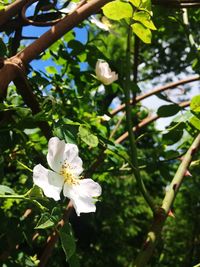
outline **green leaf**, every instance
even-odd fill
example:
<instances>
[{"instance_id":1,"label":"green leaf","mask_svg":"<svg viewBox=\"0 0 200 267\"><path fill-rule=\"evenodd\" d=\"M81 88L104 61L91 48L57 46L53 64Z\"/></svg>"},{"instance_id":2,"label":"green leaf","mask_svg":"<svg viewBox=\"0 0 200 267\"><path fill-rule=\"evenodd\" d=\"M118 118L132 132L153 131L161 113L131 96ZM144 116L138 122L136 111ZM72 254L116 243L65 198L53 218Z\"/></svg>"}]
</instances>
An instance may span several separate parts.
<instances>
[{"instance_id":1,"label":"green leaf","mask_svg":"<svg viewBox=\"0 0 200 267\"><path fill-rule=\"evenodd\" d=\"M196 95L198 96L194 96L191 101L190 106L191 111L199 118L200 118L200 95Z\"/></svg>"},{"instance_id":2,"label":"green leaf","mask_svg":"<svg viewBox=\"0 0 200 267\"><path fill-rule=\"evenodd\" d=\"M146 28L143 24L139 23L135 23L131 25L132 28L134 33L145 43L150 44L151 42L152 34L150 29Z\"/></svg>"},{"instance_id":3,"label":"green leaf","mask_svg":"<svg viewBox=\"0 0 200 267\"><path fill-rule=\"evenodd\" d=\"M128 3L117 0L115 1L113 1L107 4L102 8L103 10L104 15L110 19L115 20L120 20L124 18L128 18L132 17L133 13L133 10L130 4Z\"/></svg>"},{"instance_id":4,"label":"green leaf","mask_svg":"<svg viewBox=\"0 0 200 267\"><path fill-rule=\"evenodd\" d=\"M190 120L190 122L196 129L200 131L200 119L199 119L195 116L193 116Z\"/></svg>"},{"instance_id":5,"label":"green leaf","mask_svg":"<svg viewBox=\"0 0 200 267\"><path fill-rule=\"evenodd\" d=\"M57 73L57 69L55 67L51 66L49 66L45 67L45 68L48 73L49 74L53 74Z\"/></svg>"},{"instance_id":6,"label":"green leaf","mask_svg":"<svg viewBox=\"0 0 200 267\"><path fill-rule=\"evenodd\" d=\"M142 11L134 13L133 19L142 23L143 25L152 30L156 30L156 28L154 24L151 19L151 17L148 13L144 11Z\"/></svg>"},{"instance_id":7,"label":"green leaf","mask_svg":"<svg viewBox=\"0 0 200 267\"><path fill-rule=\"evenodd\" d=\"M163 134L163 143L169 145L171 145L176 143L182 138L184 127L185 129L185 124L183 123L179 123L181 122L176 123L172 122L169 129L166 130L170 131L165 134Z\"/></svg>"},{"instance_id":8,"label":"green leaf","mask_svg":"<svg viewBox=\"0 0 200 267\"><path fill-rule=\"evenodd\" d=\"M0 5L0 11L4 10L6 8L2 5Z\"/></svg>"},{"instance_id":9,"label":"green leaf","mask_svg":"<svg viewBox=\"0 0 200 267\"><path fill-rule=\"evenodd\" d=\"M9 187L4 185L0 185L0 195L10 194L14 195L15 194L14 190Z\"/></svg>"},{"instance_id":10,"label":"green leaf","mask_svg":"<svg viewBox=\"0 0 200 267\"><path fill-rule=\"evenodd\" d=\"M169 117L174 115L178 113L181 109L181 107L180 107L176 104L172 104L170 105L164 105L159 108L157 112L158 116L163 117Z\"/></svg>"},{"instance_id":11,"label":"green leaf","mask_svg":"<svg viewBox=\"0 0 200 267\"><path fill-rule=\"evenodd\" d=\"M44 196L42 192L42 189L35 185L33 187L29 192L28 196L31 198L35 198L39 199L40 198L44 198Z\"/></svg>"},{"instance_id":12,"label":"green leaf","mask_svg":"<svg viewBox=\"0 0 200 267\"><path fill-rule=\"evenodd\" d=\"M80 125L79 128L79 135L82 140L83 141L88 145L92 147L96 147L98 144L98 139L96 135L95 137L95 135L91 133L90 129L84 125Z\"/></svg>"},{"instance_id":13,"label":"green leaf","mask_svg":"<svg viewBox=\"0 0 200 267\"><path fill-rule=\"evenodd\" d=\"M75 240L72 233L71 228L69 224L68 225L66 224L60 231L59 233L62 247L66 257L66 260L69 260L75 253L76 247Z\"/></svg>"},{"instance_id":14,"label":"green leaf","mask_svg":"<svg viewBox=\"0 0 200 267\"><path fill-rule=\"evenodd\" d=\"M51 227L54 226L55 223L51 217L52 216L48 213L44 213L39 220L35 228L33 229L46 229Z\"/></svg>"}]
</instances>

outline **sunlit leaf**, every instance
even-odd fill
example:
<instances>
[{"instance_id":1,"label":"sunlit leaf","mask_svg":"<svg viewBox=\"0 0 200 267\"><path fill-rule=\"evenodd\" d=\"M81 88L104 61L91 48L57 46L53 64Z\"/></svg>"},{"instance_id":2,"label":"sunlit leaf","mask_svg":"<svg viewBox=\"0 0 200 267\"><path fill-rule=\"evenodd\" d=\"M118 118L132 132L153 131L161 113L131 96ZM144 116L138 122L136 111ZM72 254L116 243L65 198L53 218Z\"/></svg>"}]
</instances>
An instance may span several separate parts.
<instances>
[{"instance_id":1,"label":"sunlit leaf","mask_svg":"<svg viewBox=\"0 0 200 267\"><path fill-rule=\"evenodd\" d=\"M104 15L110 19L115 20L120 20L124 18L128 18L132 17L133 13L133 10L130 4L128 3L117 0L115 1L113 1L107 4L102 8L103 10Z\"/></svg>"},{"instance_id":2,"label":"sunlit leaf","mask_svg":"<svg viewBox=\"0 0 200 267\"><path fill-rule=\"evenodd\" d=\"M146 28L143 24L139 23L135 23L131 25L132 28L134 33L145 43L150 44L151 42L152 34L150 29Z\"/></svg>"}]
</instances>

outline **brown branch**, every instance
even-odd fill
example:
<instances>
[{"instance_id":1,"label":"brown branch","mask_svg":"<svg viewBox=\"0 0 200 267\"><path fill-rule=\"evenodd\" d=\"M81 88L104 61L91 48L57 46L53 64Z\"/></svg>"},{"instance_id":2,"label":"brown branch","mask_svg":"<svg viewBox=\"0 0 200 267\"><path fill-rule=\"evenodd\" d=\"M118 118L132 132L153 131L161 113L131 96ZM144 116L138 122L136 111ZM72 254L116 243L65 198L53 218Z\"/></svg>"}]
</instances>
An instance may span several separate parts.
<instances>
[{"instance_id":1,"label":"brown branch","mask_svg":"<svg viewBox=\"0 0 200 267\"><path fill-rule=\"evenodd\" d=\"M6 7L5 8L5 9L0 11L0 26L1 26L9 21L13 16L17 15L17 14L19 11L29 0L16 0L16 1Z\"/></svg>"},{"instance_id":2,"label":"brown branch","mask_svg":"<svg viewBox=\"0 0 200 267\"><path fill-rule=\"evenodd\" d=\"M3 79L0 80L1 86L2 91L0 95L1 98L5 97L8 83L8 82L11 77L19 93L21 94L24 101L27 105L27 106L31 108L33 114L36 114L41 111L39 104L29 85L23 66L22 62L18 59L15 57L12 58L7 60L5 60L4 65L2 69L0 69L0 78L2 75ZM50 127L49 126L47 122L43 121L39 122L38 121L38 125L41 129L45 137L48 139L52 136Z\"/></svg>"},{"instance_id":3,"label":"brown branch","mask_svg":"<svg viewBox=\"0 0 200 267\"><path fill-rule=\"evenodd\" d=\"M62 19L48 31L39 38L34 42L16 55L18 56L16 57L20 58L25 65L40 55L40 53L44 51L65 34L80 23L85 19L94 13L96 13L102 6L108 2L110 1L108 0L92 0L83 5L82 5L76 10Z\"/></svg>"},{"instance_id":4,"label":"brown branch","mask_svg":"<svg viewBox=\"0 0 200 267\"><path fill-rule=\"evenodd\" d=\"M136 132L140 130L142 128L146 126L152 122L160 118L158 115L152 115L154 116L149 116L141 121L139 124L133 127L133 131ZM118 144L122 143L128 136L128 132L123 133L120 137L115 140L115 143ZM187 102L183 102L178 105L183 108L189 106L190 102L191 101L185 101Z\"/></svg>"},{"instance_id":5,"label":"brown branch","mask_svg":"<svg viewBox=\"0 0 200 267\"><path fill-rule=\"evenodd\" d=\"M148 97L156 94L166 90L169 89L171 89L183 84L185 84L196 81L200 79L200 76L193 76L176 82L174 82L170 83L163 86L157 87L159 88L154 89L147 93L139 96L137 97L136 98L135 102L131 101L131 104L134 104ZM117 114L117 113L121 111L125 108L125 104L123 104L118 107L110 112L110 115L113 116Z\"/></svg>"},{"instance_id":6,"label":"brown branch","mask_svg":"<svg viewBox=\"0 0 200 267\"><path fill-rule=\"evenodd\" d=\"M30 45L23 50L19 52L16 56L6 61L9 62L16 62L14 61L20 62L20 64L26 65L35 58L42 52L44 51L61 37L66 33L85 19L92 14L98 11L105 3L109 2L109 0L93 0L86 3L81 1L80 4L75 11L68 15L55 25L48 31ZM13 81L17 74L16 69L11 66L9 68L4 66L0 72L0 91L1 89L0 95L5 97L7 89L8 84Z\"/></svg>"}]
</instances>

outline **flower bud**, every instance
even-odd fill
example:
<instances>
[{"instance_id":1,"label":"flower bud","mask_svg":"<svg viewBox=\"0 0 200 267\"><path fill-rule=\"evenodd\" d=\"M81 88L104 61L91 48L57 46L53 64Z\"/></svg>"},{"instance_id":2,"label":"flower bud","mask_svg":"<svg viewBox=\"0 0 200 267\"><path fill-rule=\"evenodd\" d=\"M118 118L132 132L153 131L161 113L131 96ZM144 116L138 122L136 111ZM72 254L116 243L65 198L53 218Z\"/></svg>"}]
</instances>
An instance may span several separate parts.
<instances>
[{"instance_id":1,"label":"flower bud","mask_svg":"<svg viewBox=\"0 0 200 267\"><path fill-rule=\"evenodd\" d=\"M105 85L108 85L112 83L118 79L118 74L115 73L117 72L111 71L111 70L108 63L106 61L99 59L98 60L96 64L95 70L97 78L100 81Z\"/></svg>"}]
</instances>

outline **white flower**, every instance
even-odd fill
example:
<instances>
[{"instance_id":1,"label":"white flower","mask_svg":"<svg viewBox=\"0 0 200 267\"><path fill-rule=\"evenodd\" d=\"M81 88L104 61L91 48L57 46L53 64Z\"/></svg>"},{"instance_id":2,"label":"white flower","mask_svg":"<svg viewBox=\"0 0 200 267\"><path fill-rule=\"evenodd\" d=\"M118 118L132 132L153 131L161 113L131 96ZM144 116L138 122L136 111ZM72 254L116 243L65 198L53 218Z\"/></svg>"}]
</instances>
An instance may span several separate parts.
<instances>
[{"instance_id":1,"label":"white flower","mask_svg":"<svg viewBox=\"0 0 200 267\"><path fill-rule=\"evenodd\" d=\"M108 114L103 114L105 115L101 116L101 119L104 121L108 121L112 118L107 115Z\"/></svg>"},{"instance_id":2,"label":"white flower","mask_svg":"<svg viewBox=\"0 0 200 267\"><path fill-rule=\"evenodd\" d=\"M112 83L118 79L118 74L115 73L117 72L111 71L111 70L108 63L106 61L99 59L98 60L96 64L95 70L98 81L99 79L103 84L108 85Z\"/></svg>"},{"instance_id":3,"label":"white flower","mask_svg":"<svg viewBox=\"0 0 200 267\"><path fill-rule=\"evenodd\" d=\"M94 196L95 197L101 196L101 186L90 178L84 179L80 179L80 175L83 171L81 158L78 155L78 147L73 144L67 144L63 141L60 141L57 137L53 137L49 140L48 147L47 162L52 170L46 169L40 164L35 166L33 170L33 180L35 184L41 188L46 196L52 198L57 201L60 199L60 194L63 188L63 194L71 200L78 216L79 216L81 212L86 213L91 212L95 212L96 209Z\"/></svg>"},{"instance_id":4,"label":"white flower","mask_svg":"<svg viewBox=\"0 0 200 267\"><path fill-rule=\"evenodd\" d=\"M102 23L96 16L92 15L90 19L89 19L91 23L95 24L97 27L105 31L110 31L110 25L108 24Z\"/></svg>"}]
</instances>

